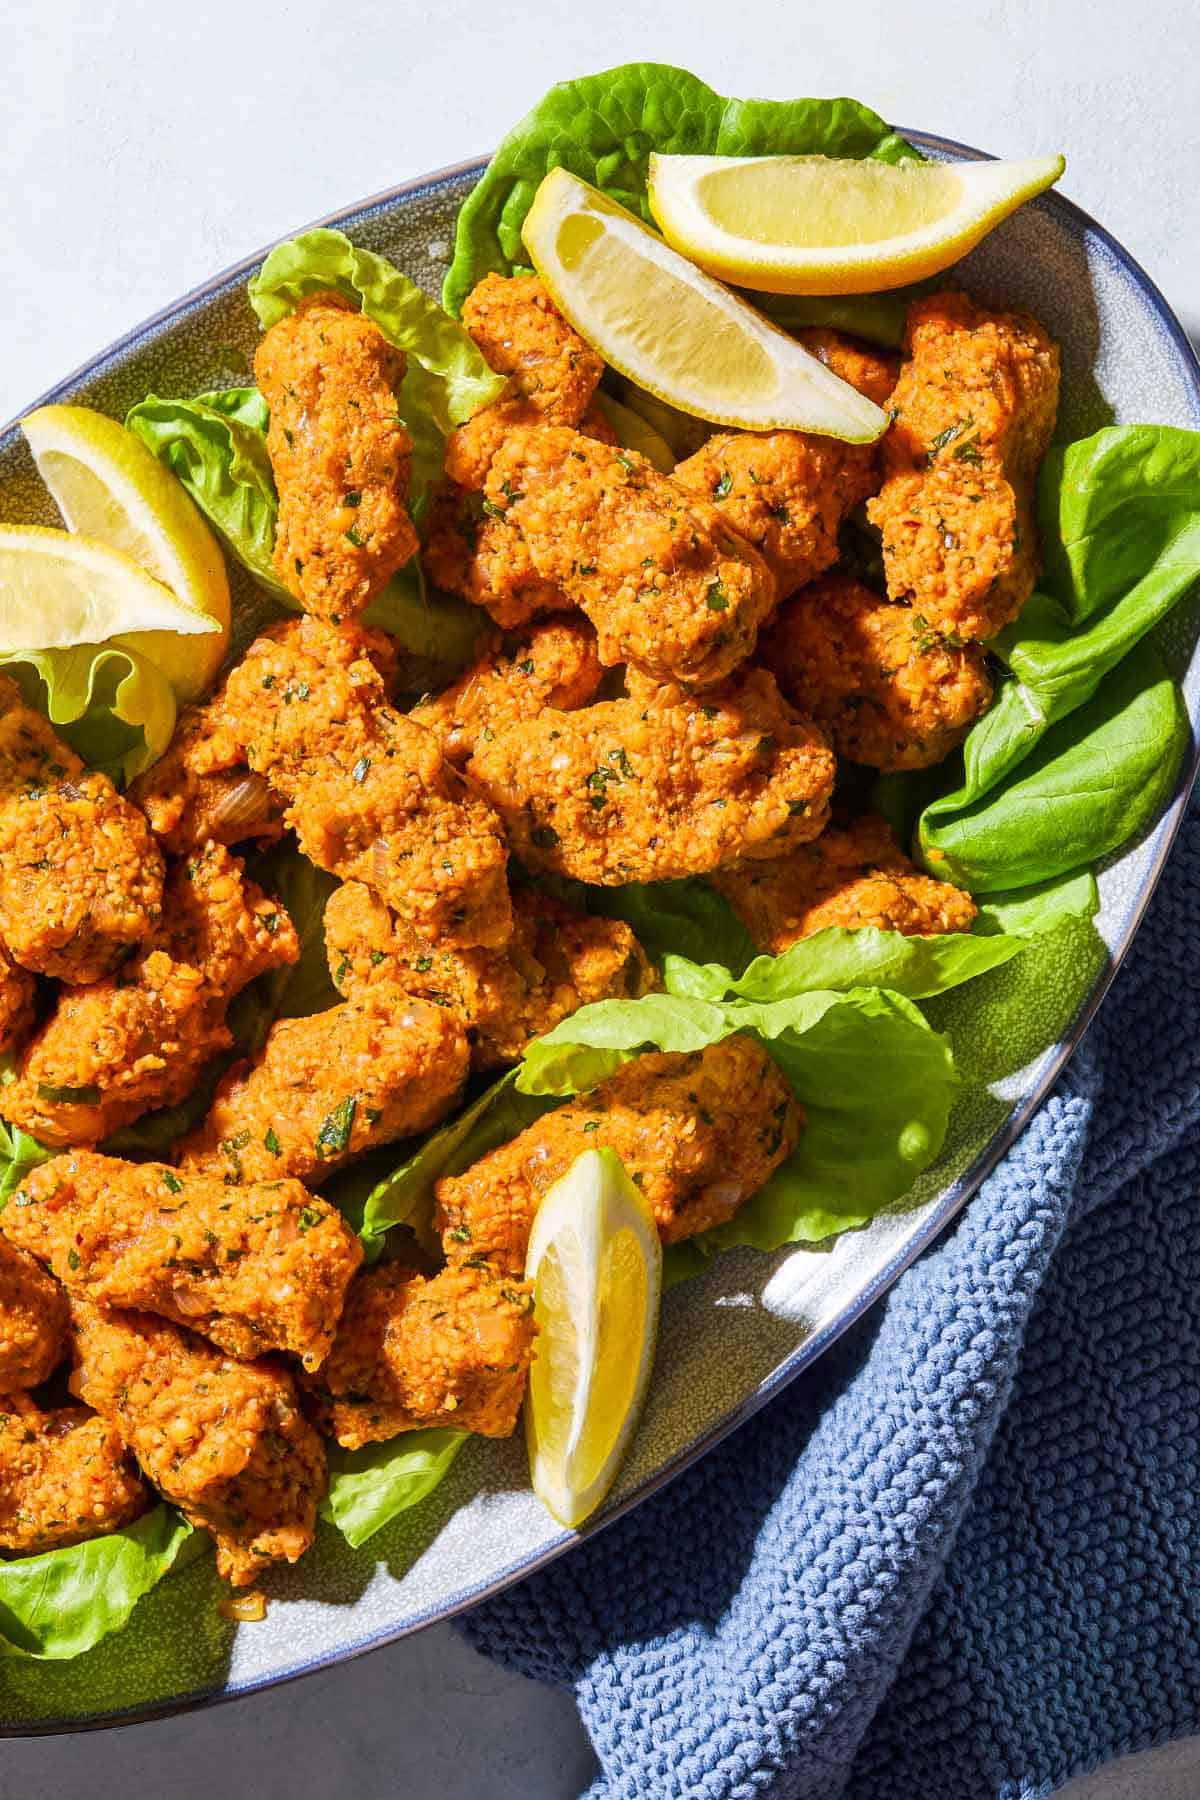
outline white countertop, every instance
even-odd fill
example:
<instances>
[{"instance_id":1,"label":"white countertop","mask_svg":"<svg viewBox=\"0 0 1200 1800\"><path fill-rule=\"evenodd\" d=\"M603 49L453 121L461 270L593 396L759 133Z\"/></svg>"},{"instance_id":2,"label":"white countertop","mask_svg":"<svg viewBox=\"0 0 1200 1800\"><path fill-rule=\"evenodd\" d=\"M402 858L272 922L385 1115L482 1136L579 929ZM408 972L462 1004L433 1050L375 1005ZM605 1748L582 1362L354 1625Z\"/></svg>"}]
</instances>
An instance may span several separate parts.
<instances>
[{"instance_id":1,"label":"white countertop","mask_svg":"<svg viewBox=\"0 0 1200 1800\"><path fill-rule=\"evenodd\" d=\"M891 119L1014 157L1062 149L1069 161L1063 191L1104 222L1152 274L1195 337L1200 335L1200 107L1195 86L1200 20L1190 0L1145 0L1135 11L1112 0L927 0L902 8L872 0L806 7L788 0L667 0L568 7L558 0L488 7L452 0L433 6L378 0L215 0L190 8L155 0L61 0L19 9L5 35L0 242L5 246L0 369L0 421L12 416L96 350L215 271L317 217L413 176L486 150L552 81L638 58L685 62L722 91L741 95L856 94ZM213 1792L270 1800L573 1800L590 1777L593 1762L568 1697L509 1676L472 1653L445 1626L305 1682L181 1720L70 1739L9 1742L0 1753L0 1800L118 1800L151 1788L157 1800L209 1800ZM1200 1753L1195 1744L1136 1759L1070 1791L1076 1800L1183 1800L1200 1790Z\"/></svg>"}]
</instances>

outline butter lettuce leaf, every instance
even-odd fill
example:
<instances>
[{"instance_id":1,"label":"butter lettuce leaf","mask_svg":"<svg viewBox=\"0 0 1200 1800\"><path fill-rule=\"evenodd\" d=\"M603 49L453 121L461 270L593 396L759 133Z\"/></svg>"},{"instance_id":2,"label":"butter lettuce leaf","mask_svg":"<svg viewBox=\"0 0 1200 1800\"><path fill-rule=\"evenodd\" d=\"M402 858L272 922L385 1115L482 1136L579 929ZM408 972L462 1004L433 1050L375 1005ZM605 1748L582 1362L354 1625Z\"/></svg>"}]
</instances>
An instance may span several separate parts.
<instances>
[{"instance_id":1,"label":"butter lettuce leaf","mask_svg":"<svg viewBox=\"0 0 1200 1800\"><path fill-rule=\"evenodd\" d=\"M795 1153L729 1222L691 1241L686 1261L740 1244L768 1251L794 1241L815 1242L862 1223L903 1195L941 1149L958 1083L950 1041L934 1031L910 999L877 988L857 988L844 993L814 991L767 1003L737 999L718 1002L688 995L649 995L640 1000L599 1002L583 1008L530 1047L518 1072L517 1089L533 1095L566 1095L589 1088L645 1049L694 1052L739 1030L756 1034L779 1065L804 1108L806 1123Z\"/></svg>"},{"instance_id":2,"label":"butter lettuce leaf","mask_svg":"<svg viewBox=\"0 0 1200 1800\"><path fill-rule=\"evenodd\" d=\"M193 1537L193 1529L175 1510L160 1504L125 1528L77 1545L0 1563L0 1659L7 1654L49 1661L66 1660L80 1655L126 1624L138 1601L174 1567L186 1542ZM206 1539L199 1537L196 1544L202 1549Z\"/></svg>"},{"instance_id":3,"label":"butter lettuce leaf","mask_svg":"<svg viewBox=\"0 0 1200 1800\"><path fill-rule=\"evenodd\" d=\"M442 1481L469 1434L439 1427L404 1433L397 1438L349 1452L331 1446L329 1452L330 1479L327 1495L320 1507L321 1516L335 1525L352 1548L358 1548L393 1519L426 1498Z\"/></svg>"},{"instance_id":4,"label":"butter lettuce leaf","mask_svg":"<svg viewBox=\"0 0 1200 1800\"><path fill-rule=\"evenodd\" d=\"M464 328L385 258L354 245L339 230L315 229L275 247L249 285L250 304L265 330L290 313L301 299L316 292L337 290L374 321L385 337L438 382L423 389L426 405L444 434L498 397L506 387L506 378L493 372Z\"/></svg>"},{"instance_id":5,"label":"butter lettuce leaf","mask_svg":"<svg viewBox=\"0 0 1200 1800\"><path fill-rule=\"evenodd\" d=\"M47 716L88 767L104 771L116 782L127 782L163 755L175 727L176 704L170 685L158 667L142 655L115 642L100 644L41 650L0 651L0 666L8 669L29 702Z\"/></svg>"},{"instance_id":6,"label":"butter lettuce leaf","mask_svg":"<svg viewBox=\"0 0 1200 1800\"><path fill-rule=\"evenodd\" d=\"M18 1126L10 1126L0 1117L0 1212L9 1196L20 1184L29 1170L51 1159L59 1152L44 1147ZM0 1112L3 1112L3 1084L0 1080Z\"/></svg>"},{"instance_id":7,"label":"butter lettuce leaf","mask_svg":"<svg viewBox=\"0 0 1200 1800\"><path fill-rule=\"evenodd\" d=\"M756 947L732 909L718 892L699 877L654 883L631 883L619 888L583 888L580 902L590 911L628 923L649 957L660 963L673 954L696 963L713 961L738 974L756 957Z\"/></svg>"},{"instance_id":8,"label":"butter lettuce leaf","mask_svg":"<svg viewBox=\"0 0 1200 1800\"><path fill-rule=\"evenodd\" d=\"M277 579L273 566L278 504L266 443L268 408L256 387L211 391L189 400L164 400L151 396L130 410L125 423L178 478L217 531L231 553L280 607L296 612L299 603ZM427 590L416 558L395 575L367 609L363 621L395 635L414 662L411 683L413 691L448 680L470 659L486 621L475 606L448 595ZM420 411L413 413L414 440L425 444L426 482L436 481L442 466L442 436L430 419Z\"/></svg>"},{"instance_id":9,"label":"butter lettuce leaf","mask_svg":"<svg viewBox=\"0 0 1200 1800\"><path fill-rule=\"evenodd\" d=\"M982 905L972 932L918 937L876 928L826 929L798 942L780 955L755 957L739 978L715 964L698 966L682 957L668 955L663 962L667 991L716 1000L731 997L770 1003L815 990L847 991L866 987L882 988L915 1000L947 992L1012 959L1067 920L1092 919L1099 905L1095 878L1087 871L1048 882L1016 896L999 895Z\"/></svg>"},{"instance_id":10,"label":"butter lettuce leaf","mask_svg":"<svg viewBox=\"0 0 1200 1800\"><path fill-rule=\"evenodd\" d=\"M1166 425L1134 424L1108 427L1065 447L1051 447L1039 478L1039 515L1046 563L1045 584L1060 598L1069 617L1078 623L1116 602L1138 595L1140 605L1158 616L1196 581L1200 568L1200 432Z\"/></svg>"},{"instance_id":11,"label":"butter lettuce leaf","mask_svg":"<svg viewBox=\"0 0 1200 1800\"><path fill-rule=\"evenodd\" d=\"M650 62L637 62L555 85L505 137L459 214L454 257L443 287L443 302L456 315L473 286L490 270L508 274L528 264L520 229L540 181L551 168L563 166L653 224L645 198L648 154L821 154L840 157L873 157L892 162L915 159L917 153L872 110L849 98L779 101L726 99L684 69Z\"/></svg>"},{"instance_id":12,"label":"butter lettuce leaf","mask_svg":"<svg viewBox=\"0 0 1200 1800\"><path fill-rule=\"evenodd\" d=\"M277 518L277 498L266 446L268 407L256 387L243 387L203 393L190 400L163 400L152 394L130 410L124 423L176 476L218 532L230 551L258 582L282 604L294 609L296 603L277 579L272 564Z\"/></svg>"},{"instance_id":13,"label":"butter lettuce leaf","mask_svg":"<svg viewBox=\"0 0 1200 1800\"><path fill-rule=\"evenodd\" d=\"M865 1223L884 1207L900 1199L941 1150L958 1084L949 1040L933 1030L912 1002L882 990L865 988L842 996L840 1004L824 1008L803 1031L786 1023L787 1001L766 1009L757 1029L775 1024L767 1045L803 1104L806 1122L795 1152L733 1219L693 1239L695 1249L706 1255L742 1245L768 1251L787 1243L819 1241Z\"/></svg>"},{"instance_id":14,"label":"butter lettuce leaf","mask_svg":"<svg viewBox=\"0 0 1200 1800\"><path fill-rule=\"evenodd\" d=\"M361 1234L369 1260L379 1256L387 1231L397 1224L408 1225L429 1249L440 1249L431 1227L434 1187L441 1176L458 1174L499 1145L510 1140L558 1103L553 1099L525 1093L517 1088L518 1069L510 1071L489 1087L454 1120L430 1133L394 1170L377 1182L364 1199Z\"/></svg>"}]
</instances>

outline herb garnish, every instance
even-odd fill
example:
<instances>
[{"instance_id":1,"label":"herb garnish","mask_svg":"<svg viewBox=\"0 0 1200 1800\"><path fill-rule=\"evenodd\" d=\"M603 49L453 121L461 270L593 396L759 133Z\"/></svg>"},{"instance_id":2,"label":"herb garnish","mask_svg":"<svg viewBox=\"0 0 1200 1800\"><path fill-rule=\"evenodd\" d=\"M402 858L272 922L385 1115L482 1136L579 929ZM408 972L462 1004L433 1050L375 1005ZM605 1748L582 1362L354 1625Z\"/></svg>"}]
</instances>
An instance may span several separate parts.
<instances>
[{"instance_id":1,"label":"herb garnish","mask_svg":"<svg viewBox=\"0 0 1200 1800\"><path fill-rule=\"evenodd\" d=\"M342 1153L348 1148L357 1107L357 1096L351 1095L342 1100L327 1116L320 1126L315 1142L316 1151L319 1158Z\"/></svg>"}]
</instances>

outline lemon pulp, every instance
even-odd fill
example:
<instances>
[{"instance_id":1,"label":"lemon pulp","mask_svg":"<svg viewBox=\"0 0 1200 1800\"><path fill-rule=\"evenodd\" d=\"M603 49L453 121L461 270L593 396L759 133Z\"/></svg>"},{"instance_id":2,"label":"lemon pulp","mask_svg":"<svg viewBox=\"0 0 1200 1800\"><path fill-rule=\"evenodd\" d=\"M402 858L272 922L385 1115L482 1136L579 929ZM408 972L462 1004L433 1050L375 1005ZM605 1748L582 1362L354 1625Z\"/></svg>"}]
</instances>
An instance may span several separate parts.
<instances>
[{"instance_id":1,"label":"lemon pulp","mask_svg":"<svg viewBox=\"0 0 1200 1800\"><path fill-rule=\"evenodd\" d=\"M650 1208L611 1150L585 1152L542 1201L531 1238L526 1273L534 1285L534 1315L538 1330L530 1372L525 1412L532 1481L535 1490L559 1522L576 1527L599 1505L615 1479L637 1423L652 1365L661 1279L661 1249Z\"/></svg>"}]
</instances>

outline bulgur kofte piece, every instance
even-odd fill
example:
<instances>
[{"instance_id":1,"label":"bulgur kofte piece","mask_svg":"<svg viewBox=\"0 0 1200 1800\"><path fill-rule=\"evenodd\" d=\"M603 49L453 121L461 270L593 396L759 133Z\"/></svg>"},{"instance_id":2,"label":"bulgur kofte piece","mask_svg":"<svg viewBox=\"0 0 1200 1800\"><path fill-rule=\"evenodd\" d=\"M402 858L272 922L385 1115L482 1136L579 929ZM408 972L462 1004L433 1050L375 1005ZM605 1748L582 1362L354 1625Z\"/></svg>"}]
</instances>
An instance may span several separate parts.
<instances>
[{"instance_id":1,"label":"bulgur kofte piece","mask_svg":"<svg viewBox=\"0 0 1200 1800\"><path fill-rule=\"evenodd\" d=\"M695 696L674 685L657 688L641 681L631 696L566 713L549 710L478 745L467 771L501 816L515 854L526 867L606 887L704 874L743 857L776 856L820 833L828 815L835 761L826 734L784 701L770 672L757 668L720 689Z\"/></svg>"},{"instance_id":2,"label":"bulgur kofte piece","mask_svg":"<svg viewBox=\"0 0 1200 1800\"><path fill-rule=\"evenodd\" d=\"M758 552L733 529L717 507L661 473L636 452L602 444L566 427L522 427L508 433L492 461L484 497L490 520L512 536L521 557L587 615L596 629L599 659L606 667L631 662L660 679L710 686L724 679L753 651L758 629L777 601L774 577Z\"/></svg>"},{"instance_id":3,"label":"bulgur kofte piece","mask_svg":"<svg viewBox=\"0 0 1200 1800\"><path fill-rule=\"evenodd\" d=\"M221 845L210 843L199 854L174 864L165 891L164 917L152 940L123 970L87 987L61 987L55 1008L24 1049L17 1078L4 1089L4 1115L47 1146L93 1145L149 1110L177 1104L189 1096L205 1063L233 1042L225 1017L230 1001L256 976L297 960L299 947L293 925L281 905L244 877L243 864Z\"/></svg>"},{"instance_id":4,"label":"bulgur kofte piece","mask_svg":"<svg viewBox=\"0 0 1200 1800\"><path fill-rule=\"evenodd\" d=\"M10 1198L0 1220L5 1239L42 1260L68 1291L102 1307L149 1311L199 1333L233 1356L249 1361L267 1352L291 1352L309 1369L318 1368L330 1346L347 1286L362 1260L362 1245L339 1212L291 1178L230 1185L219 1176L179 1171L159 1162L134 1163L86 1151L63 1154L31 1171Z\"/></svg>"},{"instance_id":5,"label":"bulgur kofte piece","mask_svg":"<svg viewBox=\"0 0 1200 1800\"><path fill-rule=\"evenodd\" d=\"M82 1405L42 1410L26 1394L0 1393L0 1550L29 1557L121 1530L146 1510L152 1498L115 1428Z\"/></svg>"},{"instance_id":6,"label":"bulgur kofte piece","mask_svg":"<svg viewBox=\"0 0 1200 1800\"><path fill-rule=\"evenodd\" d=\"M792 1152L803 1128L803 1114L781 1072L757 1040L739 1033L694 1054L648 1052L623 1065L612 1076L541 1119L458 1175L438 1181L436 1221L450 1265L487 1266L504 1275L521 1275L534 1215L543 1196L585 1150L609 1146L650 1203L664 1244L680 1242L732 1217Z\"/></svg>"},{"instance_id":7,"label":"bulgur kofte piece","mask_svg":"<svg viewBox=\"0 0 1200 1800\"><path fill-rule=\"evenodd\" d=\"M440 694L423 698L407 716L436 736L447 761L460 768L468 762L479 740L490 741L500 729L537 717L546 707L568 712L586 706L595 696L603 676L592 628L583 618L566 616L547 619L508 641L495 634L457 680Z\"/></svg>"},{"instance_id":8,"label":"bulgur kofte piece","mask_svg":"<svg viewBox=\"0 0 1200 1800\"><path fill-rule=\"evenodd\" d=\"M502 945L512 929L506 873L508 853L499 822L488 805L443 758L438 738L389 704L385 681L374 659L374 634L334 629L307 617L270 627L254 641L209 707L214 759L243 758L286 803L285 821L312 862L343 879L362 879L427 935L454 945Z\"/></svg>"},{"instance_id":9,"label":"bulgur kofte piece","mask_svg":"<svg viewBox=\"0 0 1200 1800\"><path fill-rule=\"evenodd\" d=\"M451 1426L491 1438L512 1434L522 1400L534 1337L532 1288L515 1277L507 1279L474 1267L447 1268L430 1279L393 1261L362 1272L352 1286L333 1350L318 1379L307 1386L316 1399L322 1423L344 1448L352 1449L420 1427Z\"/></svg>"},{"instance_id":10,"label":"bulgur kofte piece","mask_svg":"<svg viewBox=\"0 0 1200 1800\"><path fill-rule=\"evenodd\" d=\"M163 861L144 817L100 771L89 770L40 713L25 704L15 682L0 674L0 938L13 962L32 972L77 984L96 982L145 941L162 917Z\"/></svg>"},{"instance_id":11,"label":"bulgur kofte piece","mask_svg":"<svg viewBox=\"0 0 1200 1800\"><path fill-rule=\"evenodd\" d=\"M76 1360L72 1390L115 1428L152 1484L195 1525L211 1531L217 1545L217 1572L235 1588L253 1584L274 1562L295 1562L313 1543L318 1505L328 1482L322 1442L301 1411L293 1380L282 1363L268 1360L248 1363L229 1357L203 1338L148 1313L100 1309L78 1299L72 1303Z\"/></svg>"},{"instance_id":12,"label":"bulgur kofte piece","mask_svg":"<svg viewBox=\"0 0 1200 1800\"><path fill-rule=\"evenodd\" d=\"M278 578L307 611L334 624L355 619L417 549L417 535L407 509L412 459L412 442L398 411L397 395L408 364L404 353L389 343L375 322L332 291L305 296L294 311L271 326L259 344L254 361L255 378L271 412L266 442L280 502L273 559Z\"/></svg>"},{"instance_id":13,"label":"bulgur kofte piece","mask_svg":"<svg viewBox=\"0 0 1200 1800\"><path fill-rule=\"evenodd\" d=\"M210 1174L233 1184L290 1178L313 1186L370 1150L425 1131L445 1118L459 1100L469 1067L469 1047L462 1022L453 1011L413 996L394 983L378 982L334 1006L309 1016L276 1020L256 1058L236 1064L222 1077L206 1119L177 1147L181 1171Z\"/></svg>"},{"instance_id":14,"label":"bulgur kofte piece","mask_svg":"<svg viewBox=\"0 0 1200 1800\"><path fill-rule=\"evenodd\" d=\"M850 930L871 927L917 937L969 931L977 910L969 893L918 870L900 849L888 823L875 815L863 815L846 825L832 826L813 842L771 863L745 863L720 871L712 883L729 902L759 950L776 956L798 941L829 927Z\"/></svg>"},{"instance_id":15,"label":"bulgur kofte piece","mask_svg":"<svg viewBox=\"0 0 1200 1800\"><path fill-rule=\"evenodd\" d=\"M773 672L786 698L829 731L838 755L882 771L920 770L945 760L992 701L992 684L982 648L932 627L915 608L886 602L860 583L834 570L784 602L759 643L762 663Z\"/></svg>"},{"instance_id":16,"label":"bulgur kofte piece","mask_svg":"<svg viewBox=\"0 0 1200 1800\"><path fill-rule=\"evenodd\" d=\"M446 474L463 490L482 490L492 457L509 431L518 425L543 424L578 426L585 418L604 367L602 359L565 320L539 277L487 274L463 303L462 322L492 370L510 377L510 390L450 434L446 448Z\"/></svg>"},{"instance_id":17,"label":"bulgur kofte piece","mask_svg":"<svg viewBox=\"0 0 1200 1800\"><path fill-rule=\"evenodd\" d=\"M59 1284L44 1271L32 1255L0 1235L0 1394L38 1387L62 1361L67 1352L68 1312L66 1296ZM5 1214L0 1211L0 1226Z\"/></svg>"},{"instance_id":18,"label":"bulgur kofte piece","mask_svg":"<svg viewBox=\"0 0 1200 1800\"><path fill-rule=\"evenodd\" d=\"M894 420L882 443L884 484L867 506L868 518L880 529L889 598L909 603L937 629L965 640L987 640L1018 616L1032 590L1040 567L1036 529L1035 482L1055 426L1059 393L1059 350L1042 326L1027 314L989 310L957 290L944 290L913 302L908 315L905 360L889 406Z\"/></svg>"}]
</instances>

